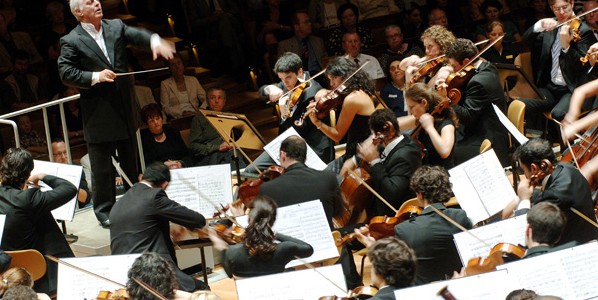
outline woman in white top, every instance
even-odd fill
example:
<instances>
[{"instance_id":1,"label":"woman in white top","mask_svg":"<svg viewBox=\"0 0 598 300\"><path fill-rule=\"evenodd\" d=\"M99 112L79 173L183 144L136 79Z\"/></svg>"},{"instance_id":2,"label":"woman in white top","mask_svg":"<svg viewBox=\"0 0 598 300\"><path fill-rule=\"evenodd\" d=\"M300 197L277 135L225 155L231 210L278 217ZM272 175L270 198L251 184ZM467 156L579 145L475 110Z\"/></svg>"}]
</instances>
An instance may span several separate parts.
<instances>
[{"instance_id":1,"label":"woman in white top","mask_svg":"<svg viewBox=\"0 0 598 300\"><path fill-rule=\"evenodd\" d=\"M170 118L178 118L197 113L200 108L206 108L206 93L195 76L185 76L184 73L185 68L180 55L176 54L169 62L169 68L173 76L161 82L160 93L160 100L163 109Z\"/></svg>"}]
</instances>

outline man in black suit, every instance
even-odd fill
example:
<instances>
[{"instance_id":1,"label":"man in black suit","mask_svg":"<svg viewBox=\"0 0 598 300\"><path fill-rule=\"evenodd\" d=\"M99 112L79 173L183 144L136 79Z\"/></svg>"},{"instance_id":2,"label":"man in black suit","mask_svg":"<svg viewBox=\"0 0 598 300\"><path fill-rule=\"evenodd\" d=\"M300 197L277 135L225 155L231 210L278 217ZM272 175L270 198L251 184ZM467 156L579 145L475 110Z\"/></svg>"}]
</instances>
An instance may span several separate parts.
<instances>
[{"instance_id":1,"label":"man in black suit","mask_svg":"<svg viewBox=\"0 0 598 300\"><path fill-rule=\"evenodd\" d=\"M62 258L75 256L53 217L51 211L63 205L75 197L77 190L72 184L65 180L54 176L43 174L30 175L33 168L33 158L27 150L19 148L11 148L6 153L0 166L0 214L6 215L6 219L2 239L1 248L8 251L34 249L43 254L53 255ZM34 283L36 291L46 293L52 293L56 291L57 285L57 263L47 260L47 271L45 276ZM40 180L52 188L49 192L42 192L37 185ZM26 188L26 182L32 183L35 187Z\"/></svg>"},{"instance_id":2,"label":"man in black suit","mask_svg":"<svg viewBox=\"0 0 598 300\"><path fill-rule=\"evenodd\" d=\"M556 25L575 17L573 9L573 0L547 0L551 8L557 19L547 18L539 20L523 34L522 41L530 47L541 45L538 73L535 74L536 84L545 99L539 100L524 99L526 106L526 112L539 113L550 111L554 119L562 120L568 111L571 94L576 87L583 84L589 80L579 59L585 56L590 46L596 42L596 38L587 24L582 21L579 30L580 39L574 42L569 23L555 29Z\"/></svg>"},{"instance_id":3,"label":"man in black suit","mask_svg":"<svg viewBox=\"0 0 598 300\"><path fill-rule=\"evenodd\" d=\"M456 144L454 150L455 164L459 164L479 154L481 145L484 139L489 139L495 152L503 166L510 165L507 130L501 123L492 106L494 103L505 115L507 109L505 96L498 75L498 71L493 64L481 59L472 62L471 60L479 53L472 41L465 39L457 39L446 52L446 56L455 70L461 70L464 65L469 64L475 68L470 71L475 73L464 87L460 88L462 95L460 101L453 107L459 120L460 125L456 133Z\"/></svg>"},{"instance_id":4,"label":"man in black suit","mask_svg":"<svg viewBox=\"0 0 598 300\"><path fill-rule=\"evenodd\" d=\"M71 11L81 24L61 39L61 54L58 60L59 73L64 84L81 88L80 104L84 128L92 169L92 183L95 192L94 203L94 213L104 228L111 226L108 216L115 200L114 175L111 159L117 149L123 171L131 180L135 180L138 174L135 135L139 122L138 112L134 108L133 86L128 76L117 76L118 73L127 72L126 48L128 44L146 47L151 46L154 58L161 56L167 59L171 59L175 50L172 44L144 30L129 27L119 20L102 20L103 15L100 0L71 0L70 5Z\"/></svg>"},{"instance_id":5,"label":"man in black suit","mask_svg":"<svg viewBox=\"0 0 598 300\"><path fill-rule=\"evenodd\" d=\"M279 207L282 207L319 199L322 203L328 221L331 229L333 229L332 222L332 217L341 212L342 201L339 187L336 175L328 171L320 171L309 168L305 164L307 149L305 141L299 136L294 135L288 137L281 143L280 150L280 162L285 171L280 177L264 183L260 187L260 194L269 196L275 200Z\"/></svg>"},{"instance_id":6,"label":"man in black suit","mask_svg":"<svg viewBox=\"0 0 598 300\"><path fill-rule=\"evenodd\" d=\"M147 167L141 181L136 183L115 205L109 216L112 223L110 228L111 254L125 254L149 252L156 252L170 262L175 270L180 290L191 291L208 288L206 284L182 272L178 267L174 247L170 237L170 228L169 221L192 229L204 227L206 223L205 218L200 214L187 208L168 198L164 190L170 182L170 171L162 162L154 162Z\"/></svg>"},{"instance_id":7,"label":"man in black suit","mask_svg":"<svg viewBox=\"0 0 598 300\"><path fill-rule=\"evenodd\" d=\"M524 258L536 256L550 252L561 237L567 222L565 215L561 211L555 204L548 202L542 202L533 206L527 213L527 225L525 233L525 239L527 248Z\"/></svg>"},{"instance_id":8,"label":"man in black suit","mask_svg":"<svg viewBox=\"0 0 598 300\"><path fill-rule=\"evenodd\" d=\"M587 180L573 165L566 163L558 163L555 155L547 141L540 139L533 139L518 148L514 155L524 172L526 178L520 181L517 191L518 197L503 209L503 217L508 217L514 213L518 215L526 213L531 206L543 202L550 202L556 204L566 216L567 223L562 236L556 245L561 245L573 241L580 243L585 243L594 239L598 238L598 229L574 213L571 208L576 209L590 219L595 219L590 187ZM537 185L541 190L533 188Z\"/></svg>"},{"instance_id":9,"label":"man in black suit","mask_svg":"<svg viewBox=\"0 0 598 300\"><path fill-rule=\"evenodd\" d=\"M397 210L407 200L415 196L409 189L409 178L421 164L421 148L409 137L401 134L397 120L393 112L389 109L378 109L370 117L369 123L373 136L358 146L358 156L371 166L370 174L373 182L373 189L377 192ZM376 197L374 201L374 215L381 215L394 216L396 212ZM345 169L340 174L346 174ZM353 167L358 166L354 162Z\"/></svg>"},{"instance_id":10,"label":"man in black suit","mask_svg":"<svg viewBox=\"0 0 598 300\"><path fill-rule=\"evenodd\" d=\"M413 285L417 268L416 263L416 255L412 249L403 241L395 237L389 237L378 240L368 247L368 257L372 265L372 284L379 289L375 296L368 299L375 300L395 300L394 291L400 289L409 287Z\"/></svg>"}]
</instances>

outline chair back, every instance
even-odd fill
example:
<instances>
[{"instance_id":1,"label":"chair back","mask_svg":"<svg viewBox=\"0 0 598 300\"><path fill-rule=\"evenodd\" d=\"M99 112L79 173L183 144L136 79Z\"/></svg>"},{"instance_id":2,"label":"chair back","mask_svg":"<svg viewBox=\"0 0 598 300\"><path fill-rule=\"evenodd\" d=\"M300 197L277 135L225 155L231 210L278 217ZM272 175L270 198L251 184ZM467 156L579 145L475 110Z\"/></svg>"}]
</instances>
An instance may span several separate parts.
<instances>
[{"instance_id":1,"label":"chair back","mask_svg":"<svg viewBox=\"0 0 598 300\"><path fill-rule=\"evenodd\" d=\"M484 139L480 147L480 154L481 154L491 149L492 145L491 146L491 141L487 139Z\"/></svg>"},{"instance_id":2,"label":"chair back","mask_svg":"<svg viewBox=\"0 0 598 300\"><path fill-rule=\"evenodd\" d=\"M26 250L4 251L12 257L10 268L15 267L21 267L27 270L31 274L34 281L36 281L45 275L46 271L46 262L44 257L39 251L32 249L28 249Z\"/></svg>"},{"instance_id":3,"label":"chair back","mask_svg":"<svg viewBox=\"0 0 598 300\"><path fill-rule=\"evenodd\" d=\"M525 103L519 100L513 100L509 105L508 109L507 114L508 119L513 123L520 133L524 134L524 123L525 107Z\"/></svg>"}]
</instances>

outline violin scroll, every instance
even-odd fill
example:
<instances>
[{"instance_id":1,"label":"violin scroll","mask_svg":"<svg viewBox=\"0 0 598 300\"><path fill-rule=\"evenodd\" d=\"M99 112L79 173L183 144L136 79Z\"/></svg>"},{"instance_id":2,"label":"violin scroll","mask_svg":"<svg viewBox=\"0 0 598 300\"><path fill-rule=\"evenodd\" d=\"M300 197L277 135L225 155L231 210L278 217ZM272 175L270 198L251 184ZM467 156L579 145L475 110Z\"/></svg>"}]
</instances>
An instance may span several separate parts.
<instances>
[{"instance_id":1,"label":"violin scroll","mask_svg":"<svg viewBox=\"0 0 598 300\"><path fill-rule=\"evenodd\" d=\"M539 186L546 176L550 175L555 168L555 166L547 159L543 159L538 167L538 168L537 172L536 172L530 176L530 185L534 187Z\"/></svg>"}]
</instances>

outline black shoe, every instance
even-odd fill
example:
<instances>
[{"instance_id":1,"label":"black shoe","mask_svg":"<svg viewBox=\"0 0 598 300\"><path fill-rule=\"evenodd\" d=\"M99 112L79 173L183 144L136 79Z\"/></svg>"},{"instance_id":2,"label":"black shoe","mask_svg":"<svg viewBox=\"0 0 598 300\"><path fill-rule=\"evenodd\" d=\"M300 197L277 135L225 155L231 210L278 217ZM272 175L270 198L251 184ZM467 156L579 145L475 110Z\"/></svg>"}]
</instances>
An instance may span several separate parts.
<instances>
[{"instance_id":1,"label":"black shoe","mask_svg":"<svg viewBox=\"0 0 598 300\"><path fill-rule=\"evenodd\" d=\"M111 223L109 219L107 219L103 221L100 221L100 224L102 228L109 229L111 224Z\"/></svg>"}]
</instances>

